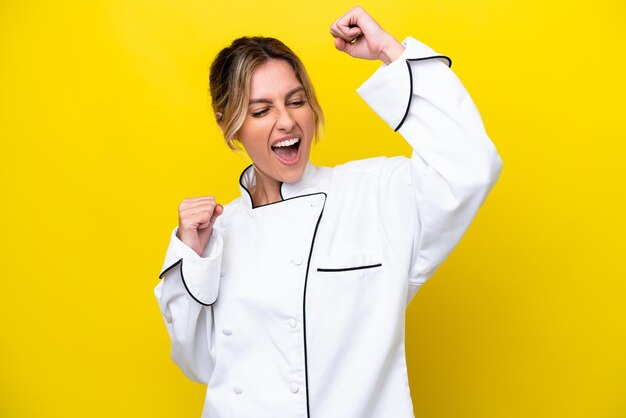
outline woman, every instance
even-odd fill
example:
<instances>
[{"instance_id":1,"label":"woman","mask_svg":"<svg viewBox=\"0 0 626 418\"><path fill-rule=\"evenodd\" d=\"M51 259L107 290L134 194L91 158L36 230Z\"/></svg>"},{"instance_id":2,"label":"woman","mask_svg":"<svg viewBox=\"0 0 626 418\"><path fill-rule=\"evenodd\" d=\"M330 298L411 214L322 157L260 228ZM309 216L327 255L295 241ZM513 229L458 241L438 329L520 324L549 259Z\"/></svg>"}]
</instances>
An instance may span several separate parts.
<instances>
[{"instance_id":1,"label":"woman","mask_svg":"<svg viewBox=\"0 0 626 418\"><path fill-rule=\"evenodd\" d=\"M405 306L455 246L498 177L501 161L466 90L448 67L450 60L410 37L402 45L380 27L362 8L354 8L336 21L331 28L336 48L358 58L383 60L384 65L357 91L376 112L414 147L412 157L380 158L356 161L333 168L314 167L309 161L309 149L323 119L313 88L299 59L279 41L266 38L241 38L220 53L211 67L210 81L214 112L228 144L241 144L254 163L240 175L241 197L223 207L211 196L184 200L179 207L179 227L174 230L156 294L172 341L172 358L189 378L208 385L203 417L411 417L412 411L404 349Z\"/></svg>"}]
</instances>

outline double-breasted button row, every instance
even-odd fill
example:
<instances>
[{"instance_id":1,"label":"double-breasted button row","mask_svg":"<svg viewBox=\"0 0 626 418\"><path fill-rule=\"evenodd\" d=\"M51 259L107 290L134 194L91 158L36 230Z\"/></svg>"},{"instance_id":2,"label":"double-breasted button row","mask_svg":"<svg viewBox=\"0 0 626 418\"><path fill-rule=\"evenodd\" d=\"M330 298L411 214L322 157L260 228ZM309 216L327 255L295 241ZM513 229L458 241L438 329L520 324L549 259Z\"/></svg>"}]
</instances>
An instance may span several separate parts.
<instances>
[{"instance_id":1,"label":"double-breasted button row","mask_svg":"<svg viewBox=\"0 0 626 418\"><path fill-rule=\"evenodd\" d=\"M298 393L300 389L300 385L294 381L289 384L289 390L294 394ZM292 317L287 320L287 324L290 328L295 329L298 325L298 321ZM239 395L243 393L243 388L235 384L232 388L235 394ZM222 333L226 336L230 336L233 334L232 330L227 328L223 328Z\"/></svg>"}]
</instances>

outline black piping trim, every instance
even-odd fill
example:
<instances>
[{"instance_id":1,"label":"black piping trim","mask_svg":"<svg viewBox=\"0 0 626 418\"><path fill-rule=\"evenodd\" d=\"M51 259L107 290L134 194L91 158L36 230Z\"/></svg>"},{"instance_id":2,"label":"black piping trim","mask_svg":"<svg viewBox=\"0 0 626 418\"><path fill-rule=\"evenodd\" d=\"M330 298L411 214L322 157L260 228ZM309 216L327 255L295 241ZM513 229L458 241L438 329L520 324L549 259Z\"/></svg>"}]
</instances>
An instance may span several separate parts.
<instances>
[{"instance_id":1,"label":"black piping trim","mask_svg":"<svg viewBox=\"0 0 626 418\"><path fill-rule=\"evenodd\" d=\"M452 60L448 56L442 55L437 55L433 56L417 58L410 58L406 59L406 61L415 62L433 59L444 59L448 62L447 64L449 68L452 66Z\"/></svg>"},{"instance_id":2,"label":"black piping trim","mask_svg":"<svg viewBox=\"0 0 626 418\"><path fill-rule=\"evenodd\" d=\"M250 198L251 205L254 210L254 203L251 195L249 191L243 184L243 176L246 171L251 167L253 166L252 164L250 165L244 169L240 175L239 182L240 186L245 190Z\"/></svg>"},{"instance_id":3,"label":"black piping trim","mask_svg":"<svg viewBox=\"0 0 626 418\"><path fill-rule=\"evenodd\" d=\"M375 264L362 266L343 268L318 268L317 271L320 272L338 272L353 271L357 270L370 269L380 267L383 265L380 263L377 264Z\"/></svg>"},{"instance_id":4,"label":"black piping trim","mask_svg":"<svg viewBox=\"0 0 626 418\"><path fill-rule=\"evenodd\" d=\"M279 192L280 194L281 200L285 200L283 196L282 189L282 188L284 184L284 183L281 182L281 184L279 188Z\"/></svg>"},{"instance_id":5,"label":"black piping trim","mask_svg":"<svg viewBox=\"0 0 626 418\"><path fill-rule=\"evenodd\" d=\"M408 68L409 73L410 89L409 100L404 114L400 122L394 130L394 132L399 130L405 121L408 115L411 101L413 93L413 89L412 72L410 62L415 62L434 59L444 59L448 61L448 67L450 68L452 65L452 60L448 56L440 55L426 57L418 58L406 59L406 63Z\"/></svg>"},{"instance_id":6,"label":"black piping trim","mask_svg":"<svg viewBox=\"0 0 626 418\"><path fill-rule=\"evenodd\" d=\"M322 192L314 192L316 193L312 193L295 196L290 198L279 201L253 207L252 209L256 209L278 204L289 201L305 197L313 196L318 195L322 195L322 194L326 196L326 193Z\"/></svg>"},{"instance_id":7,"label":"black piping trim","mask_svg":"<svg viewBox=\"0 0 626 418\"><path fill-rule=\"evenodd\" d=\"M204 306L211 306L214 304L207 304L202 302L193 295L190 291L188 287L184 278L182 266L183 261L183 257L163 271L159 276L159 280L163 278L165 274L175 267L179 265L180 265L180 272L182 281L184 286L186 290L193 300L194 300L198 303Z\"/></svg>"},{"instance_id":8,"label":"black piping trim","mask_svg":"<svg viewBox=\"0 0 626 418\"><path fill-rule=\"evenodd\" d=\"M179 264L181 264L183 259L181 258L176 262L164 270L163 270L159 276L159 279L163 279L163 278L167 272L168 272L172 269Z\"/></svg>"},{"instance_id":9,"label":"black piping trim","mask_svg":"<svg viewBox=\"0 0 626 418\"><path fill-rule=\"evenodd\" d=\"M304 347L305 376L305 389L306 395L307 417L308 418L310 417L308 377L307 348L306 331L306 294L309 271L316 237L319 225L323 215L326 199L325 200L314 230L306 270L303 294L303 325ZM327 198L327 194L322 192L323 195Z\"/></svg>"},{"instance_id":10,"label":"black piping trim","mask_svg":"<svg viewBox=\"0 0 626 418\"><path fill-rule=\"evenodd\" d=\"M244 189L250 198L251 205L252 209L254 209L271 205L298 198L301 197L316 195L321 193L314 193L303 195L296 196L288 199L284 199L282 191L282 187L285 183L281 183L279 190L281 200L279 201L266 204L257 206L255 206L252 196L248 189L243 185L243 176L246 171L254 165L251 164L243 170L240 176L239 181L240 186Z\"/></svg>"}]
</instances>

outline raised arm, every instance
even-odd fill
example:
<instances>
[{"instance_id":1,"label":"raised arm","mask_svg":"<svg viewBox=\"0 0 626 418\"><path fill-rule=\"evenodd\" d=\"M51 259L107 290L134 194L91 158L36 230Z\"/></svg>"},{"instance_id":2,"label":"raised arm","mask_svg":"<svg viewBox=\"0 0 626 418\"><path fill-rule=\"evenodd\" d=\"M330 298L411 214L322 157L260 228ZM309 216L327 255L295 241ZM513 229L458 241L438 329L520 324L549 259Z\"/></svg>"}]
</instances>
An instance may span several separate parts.
<instances>
[{"instance_id":1,"label":"raised arm","mask_svg":"<svg viewBox=\"0 0 626 418\"><path fill-rule=\"evenodd\" d=\"M486 133L480 116L470 96L454 73L450 70L451 61L415 39L407 38L401 45L381 28L363 9L356 7L333 24L331 30L337 48L357 58L379 59L384 62L380 69L359 88L358 92L376 113L395 130L399 131L414 150L407 170L395 169L390 181L409 183L414 199L414 212L403 215L415 226L411 260L408 272L410 279L409 300L417 290L435 271L459 241L499 176L502 162L493 144ZM398 191L406 189L394 184Z\"/></svg>"}]
</instances>

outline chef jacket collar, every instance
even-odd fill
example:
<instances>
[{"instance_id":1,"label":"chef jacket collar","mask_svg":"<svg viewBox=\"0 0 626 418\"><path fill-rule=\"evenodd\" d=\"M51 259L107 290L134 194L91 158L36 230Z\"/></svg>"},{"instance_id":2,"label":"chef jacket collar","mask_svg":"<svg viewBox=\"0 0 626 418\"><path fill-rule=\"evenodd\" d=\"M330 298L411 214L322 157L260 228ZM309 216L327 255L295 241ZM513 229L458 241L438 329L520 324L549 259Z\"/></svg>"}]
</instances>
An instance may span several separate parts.
<instances>
[{"instance_id":1,"label":"chef jacket collar","mask_svg":"<svg viewBox=\"0 0 626 418\"><path fill-rule=\"evenodd\" d=\"M302 177L299 181L292 183L282 183L280 189L281 197L285 200L294 198L300 196L313 194L317 193L326 192L326 182L322 181L322 170L314 165L309 161L305 169ZM241 196L247 207L254 209L254 207L250 190L256 185L256 179L254 166L250 164L242 173L240 177L240 188Z\"/></svg>"}]
</instances>

